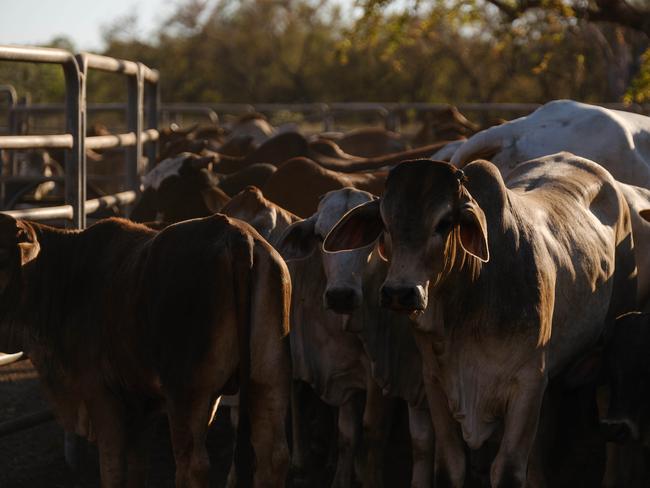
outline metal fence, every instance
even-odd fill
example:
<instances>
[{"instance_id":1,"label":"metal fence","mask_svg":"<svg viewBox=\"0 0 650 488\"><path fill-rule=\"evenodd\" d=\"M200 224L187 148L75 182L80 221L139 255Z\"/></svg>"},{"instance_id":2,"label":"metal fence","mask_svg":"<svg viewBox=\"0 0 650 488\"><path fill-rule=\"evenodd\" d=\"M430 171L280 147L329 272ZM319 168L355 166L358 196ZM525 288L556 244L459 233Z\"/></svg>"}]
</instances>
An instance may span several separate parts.
<instances>
[{"instance_id":1,"label":"metal fence","mask_svg":"<svg viewBox=\"0 0 650 488\"><path fill-rule=\"evenodd\" d=\"M133 203L139 190L139 175L146 171L143 162L143 153L150 162L156 159L158 133L158 72L138 62L128 61L87 53L73 54L65 50L33 47L0 46L0 60L57 64L62 66L65 78L65 133L49 135L23 135L19 134L0 136L0 149L65 148L64 180L65 192L65 205L54 207L34 208L5 212L13 216L35 220L70 219L75 228L82 229L86 226L86 215L106 205ZM115 135L86 137L87 116L86 93L86 79L90 68L126 76L128 97L126 106L127 132ZM96 199L86 201L86 149L104 149L118 147L127 147L127 191ZM9 130L16 126L16 106L15 91L10 95ZM14 176L2 176L2 183L21 180Z\"/></svg>"}]
</instances>

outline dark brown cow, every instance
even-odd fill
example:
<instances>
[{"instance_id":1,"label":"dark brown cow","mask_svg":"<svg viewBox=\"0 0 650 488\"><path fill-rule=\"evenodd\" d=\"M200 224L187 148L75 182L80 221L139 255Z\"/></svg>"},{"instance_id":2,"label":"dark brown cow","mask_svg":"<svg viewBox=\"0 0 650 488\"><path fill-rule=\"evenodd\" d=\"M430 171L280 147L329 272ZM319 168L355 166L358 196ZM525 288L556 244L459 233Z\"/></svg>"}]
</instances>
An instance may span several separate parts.
<instances>
[{"instance_id":1,"label":"dark brown cow","mask_svg":"<svg viewBox=\"0 0 650 488\"><path fill-rule=\"evenodd\" d=\"M231 197L237 194L243 190L248 186L255 186L261 188L276 171L277 167L273 165L262 163L256 163L244 168L237 172L226 175L219 175L218 186L222 190Z\"/></svg>"},{"instance_id":2,"label":"dark brown cow","mask_svg":"<svg viewBox=\"0 0 650 488\"><path fill-rule=\"evenodd\" d=\"M320 196L330 191L348 187L354 187L377 195L381 194L387 172L378 171L374 172L343 173L327 169L307 158L294 158L281 165L275 173L271 176L262 189L266 198L301 217L308 217L316 212Z\"/></svg>"},{"instance_id":3,"label":"dark brown cow","mask_svg":"<svg viewBox=\"0 0 650 488\"><path fill-rule=\"evenodd\" d=\"M380 128L372 127L348 131L342 137L334 139L343 152L355 156L369 158L401 152L407 150L407 144L400 134Z\"/></svg>"},{"instance_id":4,"label":"dark brown cow","mask_svg":"<svg viewBox=\"0 0 650 488\"><path fill-rule=\"evenodd\" d=\"M133 221L144 222L156 220L164 220L168 222L176 222L193 218L207 216L219 211L230 199L218 186L217 176L212 173L212 157L201 157L188 153L182 153L176 157L165 160L143 177L143 192L133 209L130 216Z\"/></svg>"},{"instance_id":5,"label":"dark brown cow","mask_svg":"<svg viewBox=\"0 0 650 488\"><path fill-rule=\"evenodd\" d=\"M164 407L168 415L176 466L176 487L208 487L208 462L205 435L220 396L233 385L239 385L242 415L239 428L236 461L239 481L247 485L252 474L254 486L283 486L289 458L283 426L289 393L290 370L287 343L290 284L287 268L277 253L247 224L218 215L170 226L160 233L122 219L106 219L79 233L0 216L0 305L3 346L19 346L28 353L36 367L59 420L66 429L98 442L103 487L140 486L144 486L147 419L154 410ZM255 455L255 469L251 466L248 432Z\"/></svg>"}]
</instances>

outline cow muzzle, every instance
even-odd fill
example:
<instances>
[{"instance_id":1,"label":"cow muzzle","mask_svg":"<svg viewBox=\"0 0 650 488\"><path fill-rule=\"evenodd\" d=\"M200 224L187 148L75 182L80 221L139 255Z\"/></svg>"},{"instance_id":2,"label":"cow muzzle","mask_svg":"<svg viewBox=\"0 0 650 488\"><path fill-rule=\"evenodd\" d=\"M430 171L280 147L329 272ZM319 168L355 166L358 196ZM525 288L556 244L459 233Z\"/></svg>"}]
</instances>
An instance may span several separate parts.
<instances>
[{"instance_id":1,"label":"cow muzzle","mask_svg":"<svg viewBox=\"0 0 650 488\"><path fill-rule=\"evenodd\" d=\"M401 311L411 313L417 311L425 311L427 304L427 299L426 292L423 286L419 285L394 285L384 284L380 290L381 297L380 299L382 307L389 308L397 311Z\"/></svg>"},{"instance_id":2,"label":"cow muzzle","mask_svg":"<svg viewBox=\"0 0 650 488\"><path fill-rule=\"evenodd\" d=\"M358 309L361 303L361 297L359 292L352 288L346 287L338 287L326 290L324 296L324 304L326 308L340 314L351 314L357 309Z\"/></svg>"},{"instance_id":3,"label":"cow muzzle","mask_svg":"<svg viewBox=\"0 0 650 488\"><path fill-rule=\"evenodd\" d=\"M633 421L624 418L622 419L619 418L615 419L602 419L600 422L600 428L601 432L607 441L622 444L639 439L639 428Z\"/></svg>"}]
</instances>

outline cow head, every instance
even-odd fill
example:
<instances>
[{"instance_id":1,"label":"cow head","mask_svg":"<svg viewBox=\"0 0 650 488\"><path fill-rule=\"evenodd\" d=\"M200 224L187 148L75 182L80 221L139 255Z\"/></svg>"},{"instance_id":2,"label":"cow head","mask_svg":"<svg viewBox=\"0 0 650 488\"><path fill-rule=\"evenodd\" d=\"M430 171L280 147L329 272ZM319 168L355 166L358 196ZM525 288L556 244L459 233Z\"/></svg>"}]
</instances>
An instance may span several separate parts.
<instances>
[{"instance_id":1,"label":"cow head","mask_svg":"<svg viewBox=\"0 0 650 488\"><path fill-rule=\"evenodd\" d=\"M383 233L381 245L382 253L389 262L389 271L380 292L382 306L410 313L417 313L425 310L428 302L428 288L442 282L456 264L462 266L467 262L485 262L489 260L487 225L483 211L464 185L465 179L464 173L447 163L424 160L414 160L402 163L392 170L386 182L386 188L381 200L369 202L352 210L339 221L326 238L323 246L326 251L333 252L364 247L375 241Z\"/></svg>"},{"instance_id":2,"label":"cow head","mask_svg":"<svg viewBox=\"0 0 650 488\"><path fill-rule=\"evenodd\" d=\"M20 273L21 267L35 259L40 251L40 247L36 235L35 231L29 223L15 219L4 214L0 214L0 295L3 295L17 279Z\"/></svg>"},{"instance_id":3,"label":"cow head","mask_svg":"<svg viewBox=\"0 0 650 488\"><path fill-rule=\"evenodd\" d=\"M650 346L650 314L631 313L618 318L615 324L613 335L605 350L605 370L610 387L609 407L605 418L601 420L601 428L607 440L623 443L642 440L646 445L650 444L650 379L650 358L647 353Z\"/></svg>"},{"instance_id":4,"label":"cow head","mask_svg":"<svg viewBox=\"0 0 650 488\"><path fill-rule=\"evenodd\" d=\"M219 211L229 199L217 186L216 176L212 172L213 156L202 157L191 153L183 153L179 155L161 162L142 178L142 186L143 192L131 215L132 220L140 222L151 221L157 218L171 223L194 218L207 216Z\"/></svg>"},{"instance_id":5,"label":"cow head","mask_svg":"<svg viewBox=\"0 0 650 488\"><path fill-rule=\"evenodd\" d=\"M327 282L323 296L324 307L340 314L351 314L362 304L362 276L372 250L371 243L353 252L323 253L321 243L341 217L352 208L375 201L376 197L369 193L351 188L343 189L329 192L321 199L316 213L309 218L289 226L279 241L278 248L285 259L289 260L306 258L315 252L319 253Z\"/></svg>"}]
</instances>

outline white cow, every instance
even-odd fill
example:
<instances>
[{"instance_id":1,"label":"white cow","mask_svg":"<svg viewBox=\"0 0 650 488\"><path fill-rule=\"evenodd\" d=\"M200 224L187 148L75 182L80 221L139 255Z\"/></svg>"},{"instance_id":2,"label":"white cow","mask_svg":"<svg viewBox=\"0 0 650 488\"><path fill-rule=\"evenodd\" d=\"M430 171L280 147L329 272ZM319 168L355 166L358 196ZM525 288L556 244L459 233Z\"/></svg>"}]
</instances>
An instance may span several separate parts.
<instances>
[{"instance_id":1,"label":"white cow","mask_svg":"<svg viewBox=\"0 0 650 488\"><path fill-rule=\"evenodd\" d=\"M529 115L479 132L457 147L452 157L446 147L434 155L433 159L449 160L458 168L478 158L487 158L496 165L504 176L520 163L554 153L565 151L596 161L607 169L617 180L650 189L650 117L567 100L558 100L547 103Z\"/></svg>"}]
</instances>

